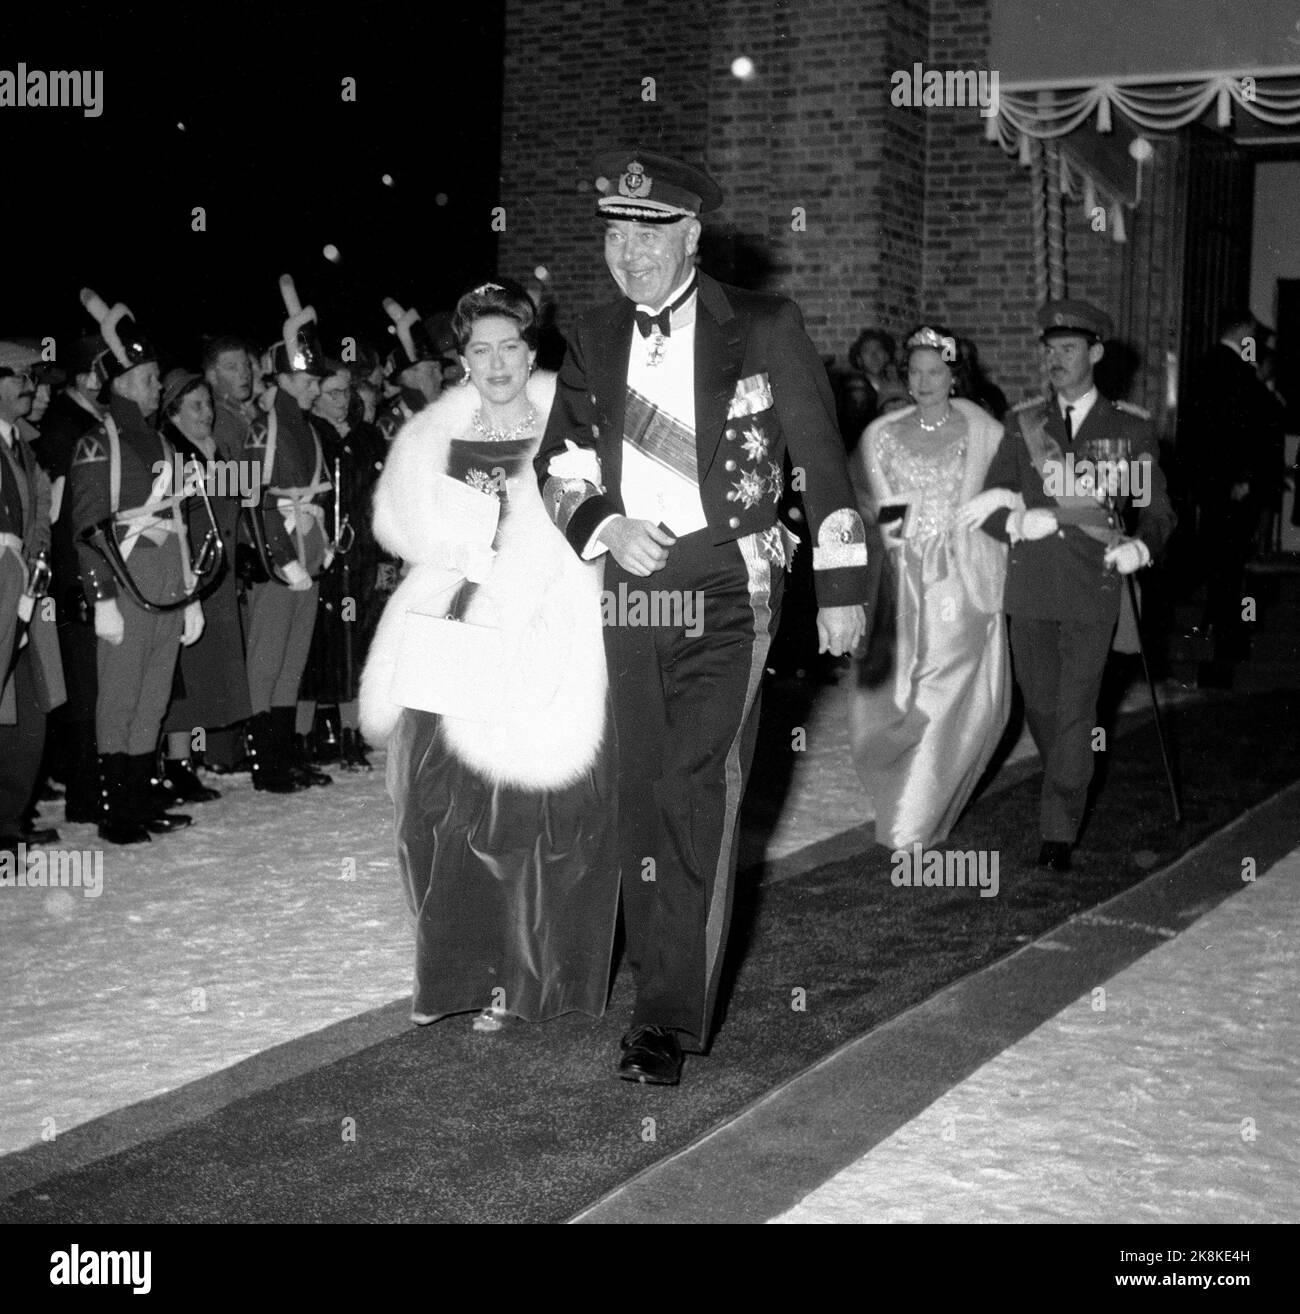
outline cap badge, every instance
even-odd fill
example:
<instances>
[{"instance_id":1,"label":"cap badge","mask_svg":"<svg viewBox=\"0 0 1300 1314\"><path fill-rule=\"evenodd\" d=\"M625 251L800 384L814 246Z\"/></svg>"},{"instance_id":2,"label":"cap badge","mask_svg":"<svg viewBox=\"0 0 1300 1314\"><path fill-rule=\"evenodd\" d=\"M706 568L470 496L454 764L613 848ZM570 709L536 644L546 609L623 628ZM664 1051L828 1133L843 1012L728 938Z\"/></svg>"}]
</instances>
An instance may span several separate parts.
<instances>
[{"instance_id":1,"label":"cap badge","mask_svg":"<svg viewBox=\"0 0 1300 1314\"><path fill-rule=\"evenodd\" d=\"M620 176L618 188L621 195L632 198L641 198L649 195L652 187L652 178L645 174L644 167L640 162L631 161L628 165L626 172Z\"/></svg>"}]
</instances>

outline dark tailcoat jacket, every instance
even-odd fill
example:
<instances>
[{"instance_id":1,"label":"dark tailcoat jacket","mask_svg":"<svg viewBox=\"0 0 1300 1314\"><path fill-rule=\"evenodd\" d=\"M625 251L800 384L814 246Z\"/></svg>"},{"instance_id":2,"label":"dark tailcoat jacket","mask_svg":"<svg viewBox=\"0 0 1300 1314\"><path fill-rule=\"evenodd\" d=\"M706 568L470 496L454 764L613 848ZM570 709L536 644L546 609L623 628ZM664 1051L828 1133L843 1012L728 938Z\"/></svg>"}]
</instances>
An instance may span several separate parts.
<instances>
[{"instance_id":1,"label":"dark tailcoat jacket","mask_svg":"<svg viewBox=\"0 0 1300 1314\"><path fill-rule=\"evenodd\" d=\"M1024 431L1041 424L1063 454L1082 461L1094 440L1126 439L1132 463L1143 463L1145 506L1135 507L1128 498L1120 499L1112 528L1143 541L1154 559L1169 538L1176 521L1159 465L1157 446L1145 413L1099 395L1071 441L1067 439L1064 421L1055 399L1035 398L1017 405L1006 417L1004 435L986 477L985 488L1007 488L1022 494L1026 508L1061 509L1031 458ZM1063 524L1055 535L1036 541L1021 540L1011 546L1003 610L1028 619L1114 623L1119 614L1122 577L1104 565L1105 544L1073 524ZM983 530L1007 542L1007 510L998 510L984 522Z\"/></svg>"},{"instance_id":2,"label":"dark tailcoat jacket","mask_svg":"<svg viewBox=\"0 0 1300 1314\"><path fill-rule=\"evenodd\" d=\"M768 534L768 556L783 561L776 513L783 486L783 462L788 450L812 534L817 598L821 606L859 605L869 600L866 535L856 507L826 371L806 333L797 306L785 298L735 289L700 273L694 336L695 437L700 496L713 542L720 545L756 533ZM634 303L623 297L582 317L571 333L553 408L535 465L548 513L580 554L604 519L624 512L621 483L629 353L634 323ZM566 439L597 453L603 487L548 478L548 463L565 449ZM751 457L743 439L756 429L764 454Z\"/></svg>"}]
</instances>

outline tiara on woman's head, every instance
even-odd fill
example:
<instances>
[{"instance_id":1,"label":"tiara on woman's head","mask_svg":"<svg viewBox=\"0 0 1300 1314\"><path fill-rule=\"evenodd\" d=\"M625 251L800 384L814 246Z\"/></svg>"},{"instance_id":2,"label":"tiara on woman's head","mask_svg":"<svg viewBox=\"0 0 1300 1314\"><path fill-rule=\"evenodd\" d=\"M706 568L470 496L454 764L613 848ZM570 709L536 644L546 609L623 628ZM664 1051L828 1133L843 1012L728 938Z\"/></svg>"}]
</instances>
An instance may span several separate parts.
<instances>
[{"instance_id":1,"label":"tiara on woman's head","mask_svg":"<svg viewBox=\"0 0 1300 1314\"><path fill-rule=\"evenodd\" d=\"M938 350L945 361L955 361L957 357L957 346L955 338L941 334L931 327L926 326L919 329L908 338L905 345L907 349L920 346Z\"/></svg>"},{"instance_id":2,"label":"tiara on woman's head","mask_svg":"<svg viewBox=\"0 0 1300 1314\"><path fill-rule=\"evenodd\" d=\"M495 290L506 291L503 285L493 282L486 282L470 290L472 295L479 295L491 290Z\"/></svg>"}]
</instances>

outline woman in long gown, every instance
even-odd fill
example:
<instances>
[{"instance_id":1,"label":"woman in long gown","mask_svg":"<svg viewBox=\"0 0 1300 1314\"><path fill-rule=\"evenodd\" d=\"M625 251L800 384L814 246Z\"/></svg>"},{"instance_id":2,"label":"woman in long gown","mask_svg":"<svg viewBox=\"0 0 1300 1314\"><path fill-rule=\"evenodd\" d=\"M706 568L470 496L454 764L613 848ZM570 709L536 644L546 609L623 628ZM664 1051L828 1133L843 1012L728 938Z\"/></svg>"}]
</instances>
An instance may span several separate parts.
<instances>
[{"instance_id":1,"label":"woman in long gown","mask_svg":"<svg viewBox=\"0 0 1300 1314\"><path fill-rule=\"evenodd\" d=\"M526 293L515 284L488 283L459 301L454 324L467 378L406 424L394 442L375 492L375 537L408 566L375 634L361 686L361 728L371 743L388 742L387 784L395 806L398 863L417 927L412 1020L424 1024L449 1014L478 1010L475 1029L496 1030L509 1014L536 1021L574 1010L600 1016L607 998L619 885L614 833L615 774L606 731L607 684L601 632L600 567L579 561L544 512L532 467L555 392L555 375L530 373L535 357L535 311ZM453 670L444 659L451 647L494 630L499 638L505 678L497 681L489 668ZM494 537L482 538L480 496L500 504ZM431 615L467 622L464 628L429 623Z\"/></svg>"},{"instance_id":2,"label":"woman in long gown","mask_svg":"<svg viewBox=\"0 0 1300 1314\"><path fill-rule=\"evenodd\" d=\"M997 501L979 491L1002 434L1002 425L962 395L962 365L957 341L944 331L922 326L905 341L908 385L915 404L879 418L868 427L850 465L864 514L878 521L888 553L880 588L893 629L888 670L869 657L861 661L850 721L853 761L875 806L876 841L895 851L944 840L969 799L1001 737L1010 708L1010 663L1002 605L1007 550L977 528ZM1016 495L1003 491L998 495L1010 506Z\"/></svg>"}]
</instances>

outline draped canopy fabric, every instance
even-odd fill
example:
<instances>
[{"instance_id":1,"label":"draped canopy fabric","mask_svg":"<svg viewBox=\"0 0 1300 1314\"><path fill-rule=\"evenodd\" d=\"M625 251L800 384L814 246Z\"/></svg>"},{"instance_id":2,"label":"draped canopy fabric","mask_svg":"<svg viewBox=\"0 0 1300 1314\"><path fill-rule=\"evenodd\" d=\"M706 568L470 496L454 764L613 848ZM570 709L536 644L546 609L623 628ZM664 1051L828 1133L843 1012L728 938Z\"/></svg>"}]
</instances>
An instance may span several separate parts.
<instances>
[{"instance_id":1,"label":"draped canopy fabric","mask_svg":"<svg viewBox=\"0 0 1300 1314\"><path fill-rule=\"evenodd\" d=\"M1234 107L1276 127L1300 123L1300 9L1290 0L1163 0L1095 0L1084 6L1073 0L993 0L989 68L998 71L999 113L988 120L988 136L1013 151L1024 138L1062 138L1091 119L1098 131L1110 132L1116 110L1147 131L1172 132L1213 110L1219 127L1231 126Z\"/></svg>"}]
</instances>

